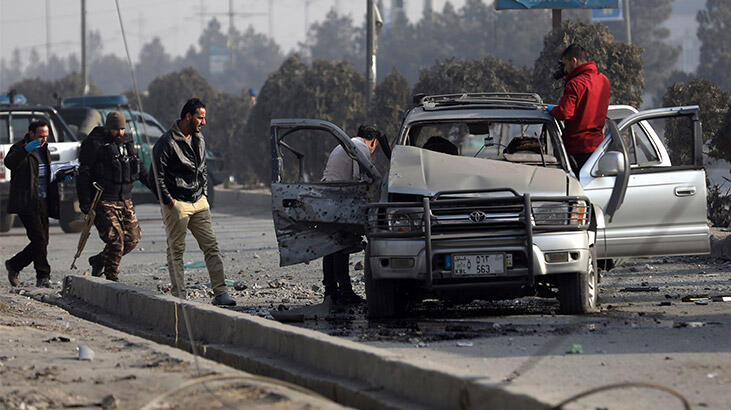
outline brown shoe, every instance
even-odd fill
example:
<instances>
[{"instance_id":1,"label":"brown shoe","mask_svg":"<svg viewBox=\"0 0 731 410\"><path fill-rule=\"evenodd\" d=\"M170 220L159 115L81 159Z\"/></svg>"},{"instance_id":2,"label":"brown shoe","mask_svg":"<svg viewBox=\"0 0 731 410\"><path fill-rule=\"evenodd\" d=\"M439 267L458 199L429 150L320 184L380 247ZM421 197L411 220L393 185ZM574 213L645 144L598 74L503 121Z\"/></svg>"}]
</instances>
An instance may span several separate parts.
<instances>
[{"instance_id":1,"label":"brown shoe","mask_svg":"<svg viewBox=\"0 0 731 410\"><path fill-rule=\"evenodd\" d=\"M16 287L19 285L19 271L14 270L10 265L9 261L6 261L5 264L6 269L8 273L8 278L11 285L11 286Z\"/></svg>"}]
</instances>

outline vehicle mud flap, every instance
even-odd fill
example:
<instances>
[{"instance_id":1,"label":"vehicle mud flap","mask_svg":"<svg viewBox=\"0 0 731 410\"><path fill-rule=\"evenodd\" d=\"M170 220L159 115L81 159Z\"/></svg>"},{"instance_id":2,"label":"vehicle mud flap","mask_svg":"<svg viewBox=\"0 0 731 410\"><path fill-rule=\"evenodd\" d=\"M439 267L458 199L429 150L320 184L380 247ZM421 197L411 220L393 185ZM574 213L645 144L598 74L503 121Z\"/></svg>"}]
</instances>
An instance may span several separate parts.
<instances>
[{"instance_id":1,"label":"vehicle mud flap","mask_svg":"<svg viewBox=\"0 0 731 410\"><path fill-rule=\"evenodd\" d=\"M372 271L370 263L370 253L367 246L365 253L364 264L364 276L367 306L369 319L379 319L395 317L401 314L405 305L402 301L398 299L398 283L394 280L380 280L372 278Z\"/></svg>"}]
</instances>

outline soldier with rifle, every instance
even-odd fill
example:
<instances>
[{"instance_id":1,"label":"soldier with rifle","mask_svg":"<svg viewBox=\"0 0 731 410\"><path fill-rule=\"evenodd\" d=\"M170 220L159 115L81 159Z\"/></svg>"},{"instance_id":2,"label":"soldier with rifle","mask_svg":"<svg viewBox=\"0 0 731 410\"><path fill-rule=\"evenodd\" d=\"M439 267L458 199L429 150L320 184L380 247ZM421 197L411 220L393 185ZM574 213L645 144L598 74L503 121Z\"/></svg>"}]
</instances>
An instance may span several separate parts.
<instances>
[{"instance_id":1,"label":"soldier with rifle","mask_svg":"<svg viewBox=\"0 0 731 410\"><path fill-rule=\"evenodd\" d=\"M102 252L89 258L93 276L105 275L108 280L118 281L119 267L122 256L133 250L141 239L141 232L131 198L132 184L138 180L151 189L146 168L142 164L136 152L131 135L125 135L125 116L117 111L108 113L104 126L94 128L81 145L79 160L80 164L77 187L81 211L87 215L91 210L93 193L99 191L94 188L94 183L98 184L102 189L98 203L94 210L96 214L93 222L106 245Z\"/></svg>"}]
</instances>

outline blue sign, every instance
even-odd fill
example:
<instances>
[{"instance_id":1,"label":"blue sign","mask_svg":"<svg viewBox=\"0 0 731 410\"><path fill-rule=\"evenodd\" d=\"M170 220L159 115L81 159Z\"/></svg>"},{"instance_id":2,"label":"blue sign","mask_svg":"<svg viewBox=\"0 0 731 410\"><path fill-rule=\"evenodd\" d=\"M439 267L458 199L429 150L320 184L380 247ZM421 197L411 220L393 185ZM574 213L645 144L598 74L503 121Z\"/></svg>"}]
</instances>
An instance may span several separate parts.
<instances>
[{"instance_id":1,"label":"blue sign","mask_svg":"<svg viewBox=\"0 0 731 410\"><path fill-rule=\"evenodd\" d=\"M497 0L497 9L560 9L583 8L609 9L614 8L618 8L618 0Z\"/></svg>"},{"instance_id":2,"label":"blue sign","mask_svg":"<svg viewBox=\"0 0 731 410\"><path fill-rule=\"evenodd\" d=\"M622 21L623 19L622 9L623 5L622 0L619 0L618 8L596 9L591 10L592 21L599 21L603 22L610 21Z\"/></svg>"}]
</instances>

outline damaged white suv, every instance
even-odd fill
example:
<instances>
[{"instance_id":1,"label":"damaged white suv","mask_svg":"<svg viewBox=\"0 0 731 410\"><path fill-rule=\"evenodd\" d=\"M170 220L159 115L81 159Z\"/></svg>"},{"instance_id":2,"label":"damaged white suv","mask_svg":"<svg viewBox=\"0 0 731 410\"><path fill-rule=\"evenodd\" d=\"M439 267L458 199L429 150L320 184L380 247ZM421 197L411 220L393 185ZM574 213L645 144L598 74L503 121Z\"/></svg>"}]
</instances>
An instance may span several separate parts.
<instances>
[{"instance_id":1,"label":"damaged white suv","mask_svg":"<svg viewBox=\"0 0 731 410\"><path fill-rule=\"evenodd\" d=\"M363 234L367 237L364 268L369 317L386 317L399 314L411 302L434 297L464 302L476 299L508 299L525 296L558 297L562 313L587 313L597 308L598 266L608 267L617 258L659 255L703 254L709 252L709 230L706 220L706 193L698 107L674 107L639 112L628 106L611 106L606 138L576 176L561 140L562 124L543 111L546 106L536 94L476 93L424 97L408 112L392 149L385 150L390 158L387 178L358 150L344 132L327 121L295 119L271 121L273 166L272 195L274 220L282 265L305 262L342 249L358 249ZM361 182L310 183L303 172L305 155L287 142L288 137L303 129L331 135L360 167ZM691 142L673 163L655 129L660 129L658 121L664 121L664 130ZM287 178L287 162L297 163Z\"/></svg>"}]
</instances>

